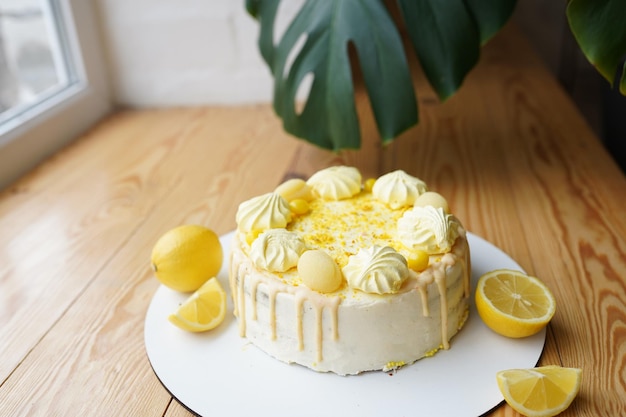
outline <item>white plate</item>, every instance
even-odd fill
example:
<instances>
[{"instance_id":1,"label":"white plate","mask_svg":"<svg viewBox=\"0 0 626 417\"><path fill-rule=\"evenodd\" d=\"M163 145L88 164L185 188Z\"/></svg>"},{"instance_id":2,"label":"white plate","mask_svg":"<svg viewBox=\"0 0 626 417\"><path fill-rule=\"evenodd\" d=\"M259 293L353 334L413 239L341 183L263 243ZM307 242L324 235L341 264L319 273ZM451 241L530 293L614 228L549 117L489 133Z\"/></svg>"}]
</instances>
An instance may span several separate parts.
<instances>
[{"instance_id":1,"label":"white plate","mask_svg":"<svg viewBox=\"0 0 626 417\"><path fill-rule=\"evenodd\" d=\"M495 379L496 372L503 369L534 367L539 360L545 341L545 330L534 336L523 339L509 339L493 333L480 320L472 299L469 319L462 331L452 339L450 350L439 352L431 358L423 359L394 373L374 372L345 377L315 372L298 365L287 365L272 358L238 336L238 327L230 313L219 328L207 333L193 334L182 331L170 324L166 317L188 296L161 286L156 292L148 309L145 324L145 342L147 354L154 371L165 388L185 407L202 416L308 416L418 416L480 416L503 401ZM470 233L468 237L471 251L473 289L480 274L498 268L522 269L513 259L492 244ZM233 232L221 237L227 260ZM225 264L218 277L228 292L227 268Z\"/></svg>"}]
</instances>

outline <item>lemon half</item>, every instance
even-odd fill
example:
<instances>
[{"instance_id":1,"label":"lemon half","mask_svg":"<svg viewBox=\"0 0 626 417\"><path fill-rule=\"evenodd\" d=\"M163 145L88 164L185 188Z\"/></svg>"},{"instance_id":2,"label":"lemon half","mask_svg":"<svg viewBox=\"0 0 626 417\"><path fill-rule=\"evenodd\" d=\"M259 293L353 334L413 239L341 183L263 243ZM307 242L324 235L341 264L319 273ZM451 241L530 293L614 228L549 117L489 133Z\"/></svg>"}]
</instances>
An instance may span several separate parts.
<instances>
[{"instance_id":1,"label":"lemon half","mask_svg":"<svg viewBox=\"0 0 626 417\"><path fill-rule=\"evenodd\" d=\"M556 304L555 299L548 287L538 279L518 271L507 269L499 269L487 273L479 278L475 295L476 307L481 318L487 326L497 333L508 337L517 338L526 337L536 333L543 329L552 318L556 310Z\"/></svg>"}]
</instances>

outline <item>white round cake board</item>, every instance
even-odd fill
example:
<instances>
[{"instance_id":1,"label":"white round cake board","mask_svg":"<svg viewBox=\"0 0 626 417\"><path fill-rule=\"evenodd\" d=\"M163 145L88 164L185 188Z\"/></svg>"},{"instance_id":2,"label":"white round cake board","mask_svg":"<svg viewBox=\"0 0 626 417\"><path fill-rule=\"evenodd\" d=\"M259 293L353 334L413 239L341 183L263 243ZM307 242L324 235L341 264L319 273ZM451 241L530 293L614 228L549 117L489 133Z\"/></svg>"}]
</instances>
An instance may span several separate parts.
<instances>
[{"instance_id":1,"label":"white round cake board","mask_svg":"<svg viewBox=\"0 0 626 417\"><path fill-rule=\"evenodd\" d=\"M451 348L393 372L370 372L359 375L343 377L330 373L319 373L298 365L289 365L275 360L239 336L238 327L232 314L232 303L229 298L227 317L218 328L206 333L194 334L179 330L166 319L189 294L182 294L161 286L156 292L148 309L145 322L145 347L153 370L164 387L186 408L200 416L308 416L323 417L357 415L361 417L372 416L480 416L499 404L503 399L496 382L495 373L502 369L535 367L544 347L546 331L524 339L511 339L497 335L485 326L478 315L472 298L469 318L463 329L451 340ZM479 276L488 271L499 268L522 269L513 259L492 244L473 234L467 233L472 257L472 290ZM224 259L228 261L233 232L220 237L224 250ZM227 265L226 261L218 278L229 294Z\"/></svg>"}]
</instances>

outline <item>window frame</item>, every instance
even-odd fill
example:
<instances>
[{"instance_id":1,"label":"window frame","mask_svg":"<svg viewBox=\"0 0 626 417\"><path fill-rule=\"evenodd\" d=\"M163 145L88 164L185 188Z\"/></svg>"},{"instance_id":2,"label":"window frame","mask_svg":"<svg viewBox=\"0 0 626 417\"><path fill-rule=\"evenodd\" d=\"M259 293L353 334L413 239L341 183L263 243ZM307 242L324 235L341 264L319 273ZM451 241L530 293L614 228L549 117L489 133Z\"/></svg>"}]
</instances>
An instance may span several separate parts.
<instances>
[{"instance_id":1,"label":"window frame","mask_svg":"<svg viewBox=\"0 0 626 417\"><path fill-rule=\"evenodd\" d=\"M74 67L76 79L74 83L26 110L17 114L0 126L0 190L5 188L32 169L49 156L68 144L112 110L112 102L104 58L97 28L99 24L96 13L95 0L51 0L55 5L63 24L63 34L69 45L68 58Z\"/></svg>"}]
</instances>

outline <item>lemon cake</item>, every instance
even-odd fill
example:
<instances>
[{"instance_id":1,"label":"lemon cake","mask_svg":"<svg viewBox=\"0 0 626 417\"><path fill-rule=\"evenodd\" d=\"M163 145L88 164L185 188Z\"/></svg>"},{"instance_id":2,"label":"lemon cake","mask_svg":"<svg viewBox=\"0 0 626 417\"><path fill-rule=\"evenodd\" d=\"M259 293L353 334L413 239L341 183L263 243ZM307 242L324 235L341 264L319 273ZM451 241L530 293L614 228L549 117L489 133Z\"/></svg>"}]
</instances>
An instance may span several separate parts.
<instances>
[{"instance_id":1,"label":"lemon cake","mask_svg":"<svg viewBox=\"0 0 626 417\"><path fill-rule=\"evenodd\" d=\"M273 191L241 203L236 214L237 229L234 236L229 268L229 282L240 335L268 354L283 362L299 364L317 371L348 375L377 370L390 371L434 354L440 349L448 349L452 338L462 327L467 319L470 289L470 255L465 230L457 218L450 213L446 200L439 194L428 190L424 182L400 170L364 182L358 169L346 166L335 166L317 172L307 180L293 179L282 184Z\"/></svg>"}]
</instances>

